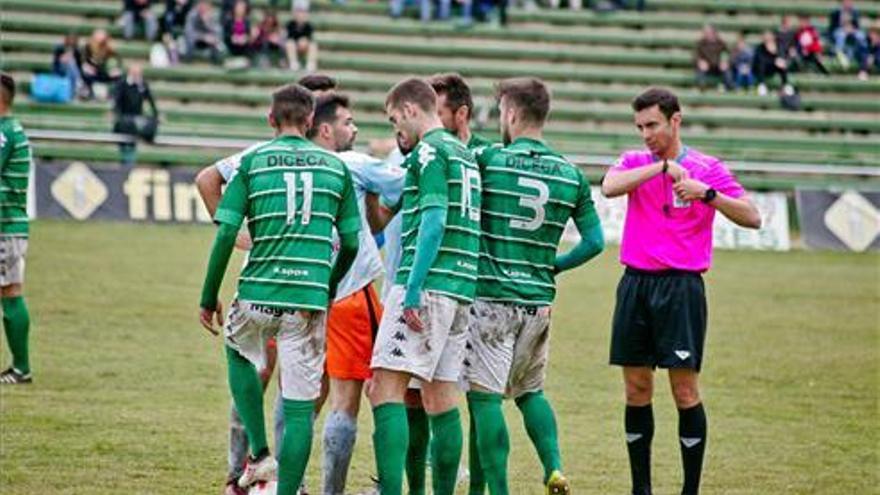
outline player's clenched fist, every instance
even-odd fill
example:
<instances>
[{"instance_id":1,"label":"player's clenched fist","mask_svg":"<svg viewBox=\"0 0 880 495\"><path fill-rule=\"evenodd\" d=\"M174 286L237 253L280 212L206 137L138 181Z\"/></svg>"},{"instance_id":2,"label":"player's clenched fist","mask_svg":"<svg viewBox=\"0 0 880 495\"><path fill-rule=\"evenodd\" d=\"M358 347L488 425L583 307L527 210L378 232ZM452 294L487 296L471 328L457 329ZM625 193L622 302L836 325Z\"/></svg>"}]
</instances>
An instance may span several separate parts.
<instances>
[{"instance_id":1,"label":"player's clenched fist","mask_svg":"<svg viewBox=\"0 0 880 495\"><path fill-rule=\"evenodd\" d=\"M200 308L200 317L199 315L200 322L204 328L214 335L219 335L219 331L214 328L213 323L215 315L218 324L221 329L224 323L222 312L222 303L218 301L216 306L214 309L204 308Z\"/></svg>"}]
</instances>

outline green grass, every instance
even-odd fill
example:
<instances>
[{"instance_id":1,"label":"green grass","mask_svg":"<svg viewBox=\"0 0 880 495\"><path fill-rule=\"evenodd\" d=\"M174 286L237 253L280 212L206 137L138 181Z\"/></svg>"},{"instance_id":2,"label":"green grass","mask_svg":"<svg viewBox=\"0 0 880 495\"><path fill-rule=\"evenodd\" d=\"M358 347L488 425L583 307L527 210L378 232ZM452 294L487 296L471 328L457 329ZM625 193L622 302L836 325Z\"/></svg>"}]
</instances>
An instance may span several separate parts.
<instances>
[{"instance_id":1,"label":"green grass","mask_svg":"<svg viewBox=\"0 0 880 495\"><path fill-rule=\"evenodd\" d=\"M219 493L225 470L226 421L228 402L220 340L209 336L197 324L197 300L212 232L208 227L38 221L33 226L28 264L27 295L32 317L32 350L36 381L31 387L1 389L0 394L0 494L185 494ZM710 329L702 387L711 424L704 484L705 494L870 494L880 486L878 398L880 383L880 257L873 255L798 252L785 254L717 252L714 269L707 277L710 299ZM612 249L585 268L561 278L560 300L554 311L552 364L547 389L559 417L566 469L578 494L626 493L629 478L622 432L622 390L618 370L606 365L610 316L619 269ZM677 420L663 373L659 373L655 406L657 426L654 455L655 494L677 494L680 467L675 427ZM510 468L512 494L540 494L538 463L512 404L507 405L513 447ZM370 415L365 407L349 484L352 491L366 488L373 469ZM316 488L320 454L318 440L309 470L309 484ZM233 289L231 274L225 285L226 300ZM9 363L4 341L3 364Z\"/></svg>"}]
</instances>

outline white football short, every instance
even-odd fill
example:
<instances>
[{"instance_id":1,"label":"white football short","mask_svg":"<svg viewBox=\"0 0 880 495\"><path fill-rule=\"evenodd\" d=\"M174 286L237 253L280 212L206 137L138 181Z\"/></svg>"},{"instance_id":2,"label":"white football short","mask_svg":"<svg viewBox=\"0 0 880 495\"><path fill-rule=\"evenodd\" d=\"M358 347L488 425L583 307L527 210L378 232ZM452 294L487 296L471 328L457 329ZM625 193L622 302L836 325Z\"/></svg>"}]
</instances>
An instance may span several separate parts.
<instances>
[{"instance_id":1,"label":"white football short","mask_svg":"<svg viewBox=\"0 0 880 495\"><path fill-rule=\"evenodd\" d=\"M269 340L275 335L277 344L277 360L280 368L282 398L293 400L313 400L319 396L325 360L326 312L317 311L307 312L296 310L285 310L254 304L246 301L234 300L230 309L225 328L226 344L251 362L258 370L266 367L265 349Z\"/></svg>"},{"instance_id":2,"label":"white football short","mask_svg":"<svg viewBox=\"0 0 880 495\"><path fill-rule=\"evenodd\" d=\"M22 284L24 280L25 264L25 258L28 247L28 238L5 236L0 238L0 286L4 287L15 284Z\"/></svg>"},{"instance_id":3,"label":"white football short","mask_svg":"<svg viewBox=\"0 0 880 495\"><path fill-rule=\"evenodd\" d=\"M371 368L406 372L424 381L458 382L462 374L467 332L468 313L470 304L430 291L423 291L421 304L420 315L425 327L421 332L414 332L403 320L404 285L395 285L390 290L374 346Z\"/></svg>"},{"instance_id":4,"label":"white football short","mask_svg":"<svg viewBox=\"0 0 880 495\"><path fill-rule=\"evenodd\" d=\"M473 304L470 315L466 368L465 372L469 383L478 385L490 391L515 398L527 393L543 389L549 350L550 306L522 306L477 299Z\"/></svg>"}]
</instances>

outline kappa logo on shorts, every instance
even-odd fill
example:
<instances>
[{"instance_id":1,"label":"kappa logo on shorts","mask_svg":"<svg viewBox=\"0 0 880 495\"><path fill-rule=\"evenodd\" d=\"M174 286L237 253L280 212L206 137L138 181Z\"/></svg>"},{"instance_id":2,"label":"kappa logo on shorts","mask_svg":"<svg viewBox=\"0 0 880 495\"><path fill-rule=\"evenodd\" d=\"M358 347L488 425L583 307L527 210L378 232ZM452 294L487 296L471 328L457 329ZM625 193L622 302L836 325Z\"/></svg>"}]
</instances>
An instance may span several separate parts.
<instances>
[{"instance_id":1,"label":"kappa logo on shorts","mask_svg":"<svg viewBox=\"0 0 880 495\"><path fill-rule=\"evenodd\" d=\"M404 358L405 354L399 347L395 347L391 352L391 355L398 358Z\"/></svg>"},{"instance_id":2,"label":"kappa logo on shorts","mask_svg":"<svg viewBox=\"0 0 880 495\"><path fill-rule=\"evenodd\" d=\"M673 352L680 358L678 359L684 360L688 359L691 355L692 354L688 351L684 350L678 350Z\"/></svg>"},{"instance_id":3,"label":"kappa logo on shorts","mask_svg":"<svg viewBox=\"0 0 880 495\"><path fill-rule=\"evenodd\" d=\"M395 340L403 342L407 340L406 335L401 331L396 331L392 337L393 340Z\"/></svg>"}]
</instances>

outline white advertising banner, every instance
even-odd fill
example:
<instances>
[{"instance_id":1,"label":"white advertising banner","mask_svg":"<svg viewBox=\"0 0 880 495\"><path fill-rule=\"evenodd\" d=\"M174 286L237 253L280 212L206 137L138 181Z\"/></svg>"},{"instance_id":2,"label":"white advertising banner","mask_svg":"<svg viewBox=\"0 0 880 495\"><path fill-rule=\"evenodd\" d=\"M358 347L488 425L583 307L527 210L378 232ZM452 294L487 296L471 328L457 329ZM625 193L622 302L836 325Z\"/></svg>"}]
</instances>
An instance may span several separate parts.
<instances>
[{"instance_id":1,"label":"white advertising banner","mask_svg":"<svg viewBox=\"0 0 880 495\"><path fill-rule=\"evenodd\" d=\"M791 247L786 193L778 192L769 193L750 193L751 197L755 202L762 216L762 228L758 230L746 229L737 226L720 214L716 215L713 237L715 247L725 249L788 251ZM597 212L601 220L606 242L616 244L620 244L626 213L626 196L608 199L603 196L598 186L593 186L592 193ZM579 237L573 225L569 223L565 236L566 241L577 242Z\"/></svg>"}]
</instances>

